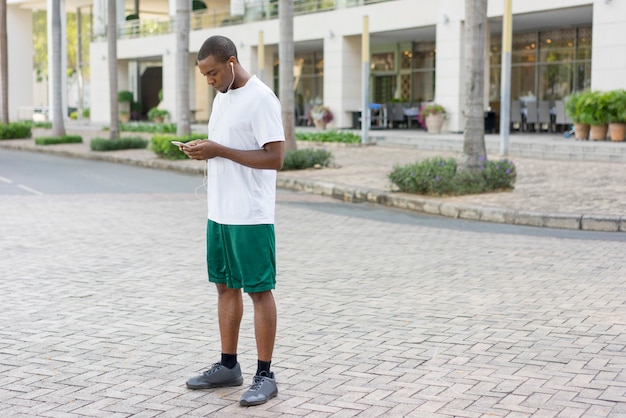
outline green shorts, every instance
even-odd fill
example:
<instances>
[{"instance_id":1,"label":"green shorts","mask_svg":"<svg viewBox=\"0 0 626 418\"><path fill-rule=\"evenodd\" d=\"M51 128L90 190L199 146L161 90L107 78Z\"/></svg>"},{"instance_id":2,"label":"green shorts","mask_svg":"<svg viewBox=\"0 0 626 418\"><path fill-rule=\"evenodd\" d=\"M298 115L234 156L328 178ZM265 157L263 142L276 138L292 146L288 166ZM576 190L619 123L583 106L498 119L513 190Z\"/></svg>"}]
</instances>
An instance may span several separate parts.
<instances>
[{"instance_id":1,"label":"green shorts","mask_svg":"<svg viewBox=\"0 0 626 418\"><path fill-rule=\"evenodd\" d=\"M224 225L208 220L207 225L207 266L209 281L213 283L226 284L228 288L242 289L247 293L252 293L268 291L275 288L276 278L275 238L274 225L270 224L252 225Z\"/></svg>"}]
</instances>

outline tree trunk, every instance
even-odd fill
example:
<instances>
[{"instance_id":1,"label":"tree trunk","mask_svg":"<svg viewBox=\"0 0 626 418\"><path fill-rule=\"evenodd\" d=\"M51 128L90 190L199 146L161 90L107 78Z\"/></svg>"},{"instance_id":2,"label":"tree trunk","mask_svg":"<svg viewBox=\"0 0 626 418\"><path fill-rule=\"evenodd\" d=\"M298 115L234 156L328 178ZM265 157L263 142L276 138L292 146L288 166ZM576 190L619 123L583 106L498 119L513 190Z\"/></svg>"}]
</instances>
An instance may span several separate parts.
<instances>
[{"instance_id":1,"label":"tree trunk","mask_svg":"<svg viewBox=\"0 0 626 418\"><path fill-rule=\"evenodd\" d=\"M483 167L486 161L486 154L484 136L484 53L487 17L487 0L465 0L465 49L466 71L467 76L465 93L466 97L465 113L466 119L465 123L463 152L459 159L458 171L478 171Z\"/></svg>"},{"instance_id":2,"label":"tree trunk","mask_svg":"<svg viewBox=\"0 0 626 418\"><path fill-rule=\"evenodd\" d=\"M0 122L5 123L9 123L9 114L8 109L9 105L8 100L8 52L7 21L7 0L0 0L0 79L1 77L0 86L1 91L0 102Z\"/></svg>"},{"instance_id":3,"label":"tree trunk","mask_svg":"<svg viewBox=\"0 0 626 418\"><path fill-rule=\"evenodd\" d=\"M280 29L279 48L279 96L282 108L282 116L285 138L285 151L297 150L295 138L295 109L294 86L294 71L293 73L294 57L293 22L294 4L293 0L286 0L284 1L279 1L279 25Z\"/></svg>"},{"instance_id":4,"label":"tree trunk","mask_svg":"<svg viewBox=\"0 0 626 418\"><path fill-rule=\"evenodd\" d=\"M189 82L189 41L191 0L176 0L176 32L177 36L176 55L176 81L177 85L176 92L177 124L177 136L184 136L190 134L190 107L189 103L190 99Z\"/></svg>"},{"instance_id":5,"label":"tree trunk","mask_svg":"<svg viewBox=\"0 0 626 418\"><path fill-rule=\"evenodd\" d=\"M53 54L52 61L53 65L52 72L52 89L53 93L52 102L52 136L62 136L66 135L64 121L62 71L62 31L60 7L60 0L52 0L52 32Z\"/></svg>"},{"instance_id":6,"label":"tree trunk","mask_svg":"<svg viewBox=\"0 0 626 418\"><path fill-rule=\"evenodd\" d=\"M118 99L118 84L117 61L117 21L116 0L108 0L107 27L109 83L110 119L110 139L114 140L119 138L119 128Z\"/></svg>"}]
</instances>

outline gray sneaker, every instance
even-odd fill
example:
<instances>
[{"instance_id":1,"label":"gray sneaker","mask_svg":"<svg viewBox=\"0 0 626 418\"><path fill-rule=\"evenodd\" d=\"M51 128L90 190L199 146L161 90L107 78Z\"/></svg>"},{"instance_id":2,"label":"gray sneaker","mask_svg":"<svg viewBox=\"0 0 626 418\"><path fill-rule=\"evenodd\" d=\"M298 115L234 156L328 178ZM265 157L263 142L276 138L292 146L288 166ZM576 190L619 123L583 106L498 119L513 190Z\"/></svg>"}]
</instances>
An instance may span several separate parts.
<instances>
[{"instance_id":1,"label":"gray sneaker","mask_svg":"<svg viewBox=\"0 0 626 418\"><path fill-rule=\"evenodd\" d=\"M201 375L190 378L186 383L186 386L190 389L204 389L221 387L238 386L242 385L244 380L241 371L239 363L232 369L226 367L219 363L214 363L212 367Z\"/></svg>"},{"instance_id":2,"label":"gray sneaker","mask_svg":"<svg viewBox=\"0 0 626 418\"><path fill-rule=\"evenodd\" d=\"M252 385L242 396L240 402L240 406L252 406L264 404L270 399L276 397L278 393L275 377L272 371L269 376L266 375L254 376Z\"/></svg>"}]
</instances>

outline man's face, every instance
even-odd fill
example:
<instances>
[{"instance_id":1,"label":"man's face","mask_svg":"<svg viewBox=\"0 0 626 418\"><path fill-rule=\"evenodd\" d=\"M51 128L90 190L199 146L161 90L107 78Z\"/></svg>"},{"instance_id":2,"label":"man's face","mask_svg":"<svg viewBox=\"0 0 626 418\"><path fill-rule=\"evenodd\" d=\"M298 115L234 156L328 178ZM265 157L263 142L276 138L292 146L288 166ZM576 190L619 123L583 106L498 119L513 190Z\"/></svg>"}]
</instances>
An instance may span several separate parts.
<instances>
[{"instance_id":1,"label":"man's face","mask_svg":"<svg viewBox=\"0 0 626 418\"><path fill-rule=\"evenodd\" d=\"M215 61L214 57L210 55L202 61L198 61L198 67L200 72L206 79L208 84L220 92L225 93L234 78L230 63L232 61L220 62Z\"/></svg>"}]
</instances>

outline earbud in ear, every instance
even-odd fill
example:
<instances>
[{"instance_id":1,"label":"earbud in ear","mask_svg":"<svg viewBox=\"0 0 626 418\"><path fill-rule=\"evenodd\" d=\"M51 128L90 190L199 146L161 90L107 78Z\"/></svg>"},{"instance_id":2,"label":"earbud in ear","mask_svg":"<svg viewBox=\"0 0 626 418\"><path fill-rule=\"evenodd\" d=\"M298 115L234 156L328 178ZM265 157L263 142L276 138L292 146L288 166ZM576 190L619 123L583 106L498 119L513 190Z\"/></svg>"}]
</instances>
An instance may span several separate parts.
<instances>
[{"instance_id":1,"label":"earbud in ear","mask_svg":"<svg viewBox=\"0 0 626 418\"><path fill-rule=\"evenodd\" d=\"M234 65L233 62L230 62L231 67L234 69Z\"/></svg>"}]
</instances>

